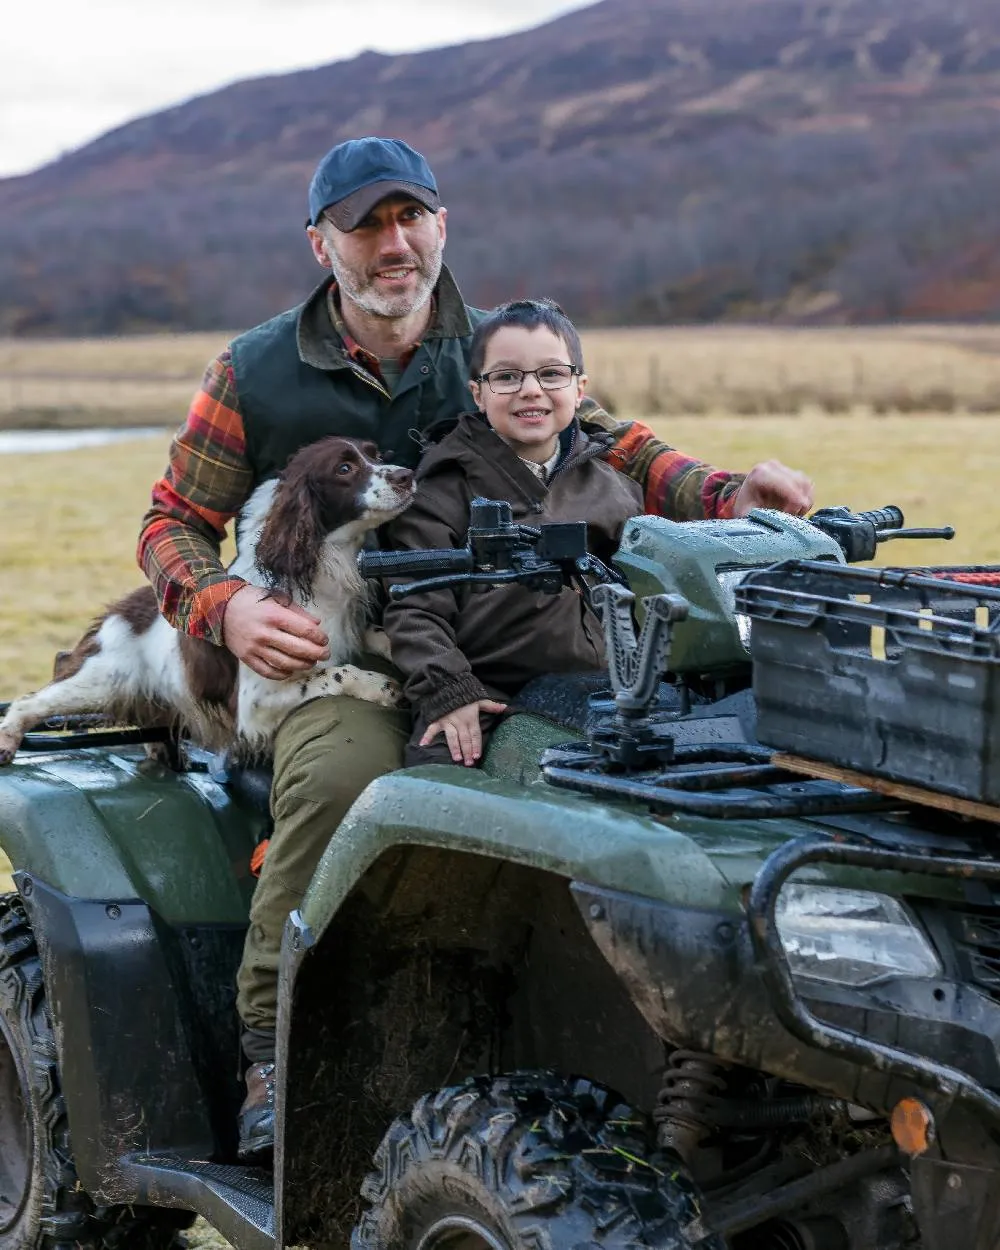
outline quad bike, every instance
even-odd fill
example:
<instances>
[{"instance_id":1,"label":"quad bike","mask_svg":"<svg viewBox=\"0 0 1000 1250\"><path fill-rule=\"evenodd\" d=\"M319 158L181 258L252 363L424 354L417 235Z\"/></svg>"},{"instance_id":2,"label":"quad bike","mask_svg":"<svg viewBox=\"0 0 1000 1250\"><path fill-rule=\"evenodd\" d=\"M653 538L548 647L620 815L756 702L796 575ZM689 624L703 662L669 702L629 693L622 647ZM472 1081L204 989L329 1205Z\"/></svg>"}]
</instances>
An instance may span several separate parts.
<instances>
[{"instance_id":1,"label":"quad bike","mask_svg":"<svg viewBox=\"0 0 1000 1250\"><path fill-rule=\"evenodd\" d=\"M430 584L471 584L473 594L514 580L543 595L574 581L605 621L608 678L549 677L530 684L492 739L481 770L436 765L399 771L370 785L332 837L301 907L287 922L280 974L274 1172L236 1164L235 1115L242 1094L233 988L253 885L251 857L268 832L268 775L234 768L162 733L72 721L41 727L0 777L0 843L14 865L17 891L0 900L0 1249L168 1243L197 1212L241 1250L312 1243L366 1250L868 1250L987 1250L1000 1245L1000 738L1000 580L993 570L855 568L885 539L950 531L903 531L900 511L822 510L808 521L762 510L740 521L677 524L646 516L630 523L611 569L587 555L585 526L516 527L504 503L476 501L464 549L361 555L363 572L390 580L397 597Z\"/></svg>"}]
</instances>

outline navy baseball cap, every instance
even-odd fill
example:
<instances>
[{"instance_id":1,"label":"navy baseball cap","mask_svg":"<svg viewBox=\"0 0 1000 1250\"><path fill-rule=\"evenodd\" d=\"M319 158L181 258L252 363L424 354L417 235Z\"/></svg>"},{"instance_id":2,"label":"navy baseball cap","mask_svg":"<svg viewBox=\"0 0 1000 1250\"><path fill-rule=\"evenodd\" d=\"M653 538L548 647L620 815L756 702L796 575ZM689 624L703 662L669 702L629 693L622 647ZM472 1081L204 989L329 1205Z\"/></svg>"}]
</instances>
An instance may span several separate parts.
<instances>
[{"instance_id":1,"label":"navy baseball cap","mask_svg":"<svg viewBox=\"0 0 1000 1250\"><path fill-rule=\"evenodd\" d=\"M435 213L441 206L435 179L425 158L401 140L375 137L365 137L346 141L334 147L320 161L309 187L309 224L315 225L324 212L342 232L354 230L376 204L395 192L410 196Z\"/></svg>"}]
</instances>

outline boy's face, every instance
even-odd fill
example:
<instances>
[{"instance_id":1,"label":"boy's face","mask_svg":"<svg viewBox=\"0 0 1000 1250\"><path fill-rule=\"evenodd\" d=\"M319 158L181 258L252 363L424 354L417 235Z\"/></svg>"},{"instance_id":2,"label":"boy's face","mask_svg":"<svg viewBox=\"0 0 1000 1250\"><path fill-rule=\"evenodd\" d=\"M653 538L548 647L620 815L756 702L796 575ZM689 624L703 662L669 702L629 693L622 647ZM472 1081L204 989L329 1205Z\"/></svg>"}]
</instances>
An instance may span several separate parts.
<instances>
[{"instance_id":1,"label":"boy's face","mask_svg":"<svg viewBox=\"0 0 1000 1250\"><path fill-rule=\"evenodd\" d=\"M503 376L514 371L540 371L543 380L560 382L558 387L543 386L535 372L526 373L519 388L511 393L495 393L488 381L469 383L474 399L496 433L522 458L544 464L556 452L559 433L569 425L583 398L586 375L573 375L566 384L558 369L570 366L569 352L562 338L544 327L503 326L494 333L487 343L482 375L492 375L493 385L500 388L511 381Z\"/></svg>"}]
</instances>

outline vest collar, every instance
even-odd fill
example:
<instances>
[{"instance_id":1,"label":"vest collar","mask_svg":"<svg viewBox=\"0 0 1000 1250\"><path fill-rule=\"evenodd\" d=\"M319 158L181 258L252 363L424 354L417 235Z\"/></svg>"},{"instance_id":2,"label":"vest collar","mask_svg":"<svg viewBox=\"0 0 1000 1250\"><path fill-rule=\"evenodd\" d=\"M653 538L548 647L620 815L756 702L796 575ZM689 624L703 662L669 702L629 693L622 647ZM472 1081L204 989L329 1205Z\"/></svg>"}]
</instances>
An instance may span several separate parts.
<instances>
[{"instance_id":1,"label":"vest collar","mask_svg":"<svg viewBox=\"0 0 1000 1250\"><path fill-rule=\"evenodd\" d=\"M329 292L335 281L332 275L325 278L297 311L296 332L299 357L306 364L328 371L354 367L342 341L333 324L328 305ZM435 291L436 316L421 340L464 338L472 334L472 326L461 294L453 276L447 266L443 266Z\"/></svg>"}]
</instances>

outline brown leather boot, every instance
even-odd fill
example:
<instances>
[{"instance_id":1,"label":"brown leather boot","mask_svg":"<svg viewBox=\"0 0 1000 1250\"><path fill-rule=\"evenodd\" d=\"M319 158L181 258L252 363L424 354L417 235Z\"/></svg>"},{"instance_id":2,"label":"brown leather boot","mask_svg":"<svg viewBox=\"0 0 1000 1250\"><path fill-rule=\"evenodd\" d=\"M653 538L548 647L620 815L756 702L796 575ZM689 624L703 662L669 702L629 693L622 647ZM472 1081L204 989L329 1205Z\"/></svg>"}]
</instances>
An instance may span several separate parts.
<instances>
[{"instance_id":1,"label":"brown leather boot","mask_svg":"<svg viewBox=\"0 0 1000 1250\"><path fill-rule=\"evenodd\" d=\"M238 1145L238 1156L242 1162L259 1164L267 1162L273 1152L275 1132L274 1108L275 1094L275 1065L273 1061L256 1062L248 1068L245 1074L247 1093L238 1115L239 1140Z\"/></svg>"}]
</instances>

